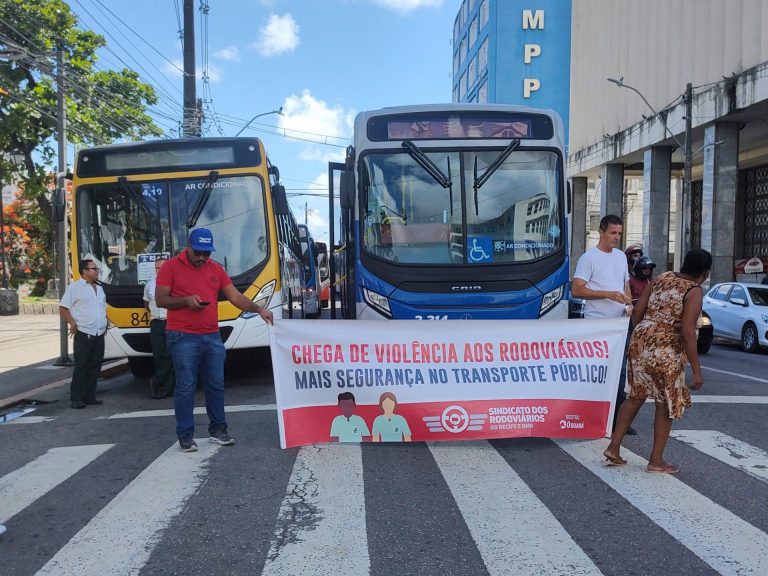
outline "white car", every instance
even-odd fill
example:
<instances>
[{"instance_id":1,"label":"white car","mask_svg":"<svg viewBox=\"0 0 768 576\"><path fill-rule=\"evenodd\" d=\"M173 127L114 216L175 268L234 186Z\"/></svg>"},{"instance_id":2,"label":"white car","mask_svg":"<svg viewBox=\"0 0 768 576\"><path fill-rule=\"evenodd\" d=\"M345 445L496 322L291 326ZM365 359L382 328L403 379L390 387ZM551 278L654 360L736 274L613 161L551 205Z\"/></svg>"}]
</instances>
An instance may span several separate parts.
<instances>
[{"instance_id":1,"label":"white car","mask_svg":"<svg viewBox=\"0 0 768 576\"><path fill-rule=\"evenodd\" d=\"M714 336L739 342L743 350L747 352L756 352L760 347L768 348L768 285L735 282L719 283L712 287L704 297L703 309L712 321Z\"/></svg>"}]
</instances>

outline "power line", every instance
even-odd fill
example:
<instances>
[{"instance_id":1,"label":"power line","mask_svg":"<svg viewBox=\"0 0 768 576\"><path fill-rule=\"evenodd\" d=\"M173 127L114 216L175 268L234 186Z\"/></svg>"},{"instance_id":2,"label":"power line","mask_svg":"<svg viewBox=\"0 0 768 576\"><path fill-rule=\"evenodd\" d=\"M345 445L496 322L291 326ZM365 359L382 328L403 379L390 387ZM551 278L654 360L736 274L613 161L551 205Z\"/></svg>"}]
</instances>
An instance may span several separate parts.
<instances>
[{"instance_id":1,"label":"power line","mask_svg":"<svg viewBox=\"0 0 768 576\"><path fill-rule=\"evenodd\" d=\"M183 74L184 70L178 67L174 62L169 59L146 40L129 25L127 24L118 16L107 7L99 0L93 0L97 3L105 10L111 14L114 18L118 20L121 24L135 35L144 43L155 52L162 58Z\"/></svg>"}]
</instances>

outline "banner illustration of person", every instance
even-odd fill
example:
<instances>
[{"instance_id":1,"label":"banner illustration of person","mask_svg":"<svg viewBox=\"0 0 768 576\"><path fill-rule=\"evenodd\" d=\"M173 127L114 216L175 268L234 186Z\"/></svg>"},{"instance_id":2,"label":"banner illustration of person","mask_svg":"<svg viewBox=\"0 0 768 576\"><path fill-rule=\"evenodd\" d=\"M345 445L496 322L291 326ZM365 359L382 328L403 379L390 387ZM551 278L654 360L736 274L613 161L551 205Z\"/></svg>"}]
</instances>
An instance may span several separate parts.
<instances>
[{"instance_id":1,"label":"banner illustration of person","mask_svg":"<svg viewBox=\"0 0 768 576\"><path fill-rule=\"evenodd\" d=\"M354 414L356 404L354 395L350 392L343 392L338 395L337 400L338 406L342 413L334 418L331 425L330 438L331 442L360 442L370 440L370 432L364 420L359 416Z\"/></svg>"},{"instance_id":2,"label":"banner illustration of person","mask_svg":"<svg viewBox=\"0 0 768 576\"><path fill-rule=\"evenodd\" d=\"M397 397L391 392L383 392L379 399L379 405L383 413L375 418L372 429L373 430L372 439L373 442L411 442L411 432L406 419L402 416L394 413L397 403Z\"/></svg>"}]
</instances>

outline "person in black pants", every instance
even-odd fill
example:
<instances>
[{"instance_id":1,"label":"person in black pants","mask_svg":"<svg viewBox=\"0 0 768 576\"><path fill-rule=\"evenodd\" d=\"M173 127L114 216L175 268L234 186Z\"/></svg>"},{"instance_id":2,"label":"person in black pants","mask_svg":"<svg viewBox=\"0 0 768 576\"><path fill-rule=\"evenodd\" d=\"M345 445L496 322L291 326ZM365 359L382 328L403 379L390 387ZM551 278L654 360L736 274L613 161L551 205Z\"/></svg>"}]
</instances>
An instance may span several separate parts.
<instances>
[{"instance_id":1,"label":"person in black pants","mask_svg":"<svg viewBox=\"0 0 768 576\"><path fill-rule=\"evenodd\" d=\"M172 356L166 344L166 332L167 310L157 306L155 298L156 277L150 280L145 286L143 298L146 310L150 312L150 337L154 361L154 373L152 377L152 399L162 399L174 396L175 380ZM167 259L162 258L155 261L156 276Z\"/></svg>"},{"instance_id":2,"label":"person in black pants","mask_svg":"<svg viewBox=\"0 0 768 576\"><path fill-rule=\"evenodd\" d=\"M78 267L81 278L69 285L61 299L59 310L62 317L69 326L69 334L73 337L74 365L70 394L71 408L80 409L90 405L99 405L103 402L96 399L96 387L104 355L104 336L107 328L106 299L103 289L97 282L100 270L93 260L81 260Z\"/></svg>"}]
</instances>

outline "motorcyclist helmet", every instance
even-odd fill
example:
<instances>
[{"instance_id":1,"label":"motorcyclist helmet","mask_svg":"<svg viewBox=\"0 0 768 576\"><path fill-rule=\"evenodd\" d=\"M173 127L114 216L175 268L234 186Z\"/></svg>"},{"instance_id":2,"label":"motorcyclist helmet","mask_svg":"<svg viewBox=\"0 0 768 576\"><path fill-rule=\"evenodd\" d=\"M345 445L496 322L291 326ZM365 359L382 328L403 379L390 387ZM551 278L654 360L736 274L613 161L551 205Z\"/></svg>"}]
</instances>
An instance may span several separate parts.
<instances>
[{"instance_id":1,"label":"motorcyclist helmet","mask_svg":"<svg viewBox=\"0 0 768 576\"><path fill-rule=\"evenodd\" d=\"M635 276L642 279L646 279L650 278L653 274L653 270L656 266L649 256L644 256L639 258L636 262L634 266L634 272Z\"/></svg>"}]
</instances>

